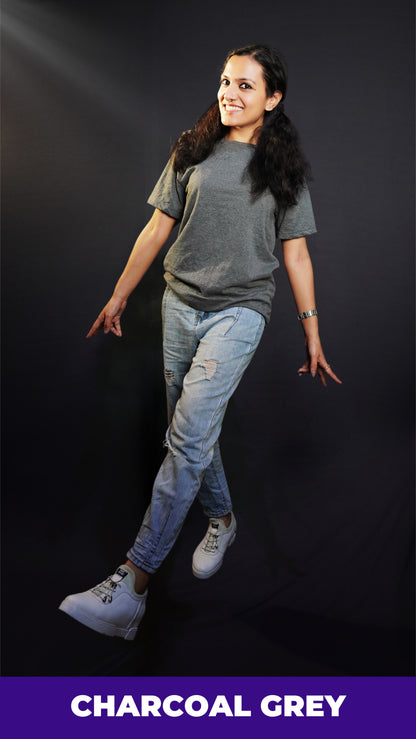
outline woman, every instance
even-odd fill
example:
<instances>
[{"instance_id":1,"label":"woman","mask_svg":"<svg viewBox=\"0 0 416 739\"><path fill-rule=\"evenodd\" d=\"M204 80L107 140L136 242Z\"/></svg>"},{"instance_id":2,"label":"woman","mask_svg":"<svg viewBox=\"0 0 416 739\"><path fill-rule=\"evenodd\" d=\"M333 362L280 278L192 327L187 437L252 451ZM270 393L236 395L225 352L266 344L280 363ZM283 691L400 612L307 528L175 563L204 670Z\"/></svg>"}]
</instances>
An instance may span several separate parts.
<instances>
[{"instance_id":1,"label":"woman","mask_svg":"<svg viewBox=\"0 0 416 739\"><path fill-rule=\"evenodd\" d=\"M254 353L269 317L275 287L272 272L279 265L273 254L276 235L282 240L285 264L304 331L307 357L298 374L317 374L325 387L326 375L340 382L326 361L319 337L312 268L304 236L316 231L306 180L306 164L300 150L297 133L282 109L286 90L286 69L279 55L268 47L254 45L232 51L226 58L216 102L192 129L181 135L173 148L172 156L148 201L156 210L139 237L111 298L91 328L88 338L101 331L122 335L120 319L130 295L166 241L174 226L179 223L178 237L164 260L166 287L162 305L165 379L168 399L169 425L166 437L167 454L156 477L151 502L127 560L113 575L89 591L66 597L59 609L101 633L133 639L145 610L148 581L173 546L193 500L197 495L209 520L207 533L194 552L192 566L195 577L208 578L220 569L226 551L236 537L236 521L222 464L218 440L226 407Z\"/></svg>"}]
</instances>

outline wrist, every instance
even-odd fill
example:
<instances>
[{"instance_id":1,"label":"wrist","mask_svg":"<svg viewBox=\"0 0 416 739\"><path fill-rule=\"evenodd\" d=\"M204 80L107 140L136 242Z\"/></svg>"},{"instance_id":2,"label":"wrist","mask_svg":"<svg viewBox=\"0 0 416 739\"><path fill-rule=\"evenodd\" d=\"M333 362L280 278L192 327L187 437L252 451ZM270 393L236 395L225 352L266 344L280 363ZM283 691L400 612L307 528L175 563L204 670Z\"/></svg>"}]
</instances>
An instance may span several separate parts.
<instances>
[{"instance_id":1,"label":"wrist","mask_svg":"<svg viewBox=\"0 0 416 739\"><path fill-rule=\"evenodd\" d=\"M299 321L304 321L310 318L314 317L318 315L318 312L316 308L312 309L298 313L297 317Z\"/></svg>"},{"instance_id":2,"label":"wrist","mask_svg":"<svg viewBox=\"0 0 416 739\"><path fill-rule=\"evenodd\" d=\"M306 338L309 340L314 340L319 339L318 326L318 312L316 308L313 308L308 310L300 312L297 315L298 320L300 321Z\"/></svg>"},{"instance_id":3,"label":"wrist","mask_svg":"<svg viewBox=\"0 0 416 739\"><path fill-rule=\"evenodd\" d=\"M119 301L123 303L126 302L127 302L129 295L123 295L125 294L118 292L117 290L113 292L112 298Z\"/></svg>"},{"instance_id":4,"label":"wrist","mask_svg":"<svg viewBox=\"0 0 416 739\"><path fill-rule=\"evenodd\" d=\"M318 320L316 316L301 321L302 328L305 336L308 340L319 340L319 331Z\"/></svg>"},{"instance_id":5,"label":"wrist","mask_svg":"<svg viewBox=\"0 0 416 739\"><path fill-rule=\"evenodd\" d=\"M319 342L320 338L318 330L316 329L317 330L304 331L305 341L306 342L308 343L313 342Z\"/></svg>"}]
</instances>

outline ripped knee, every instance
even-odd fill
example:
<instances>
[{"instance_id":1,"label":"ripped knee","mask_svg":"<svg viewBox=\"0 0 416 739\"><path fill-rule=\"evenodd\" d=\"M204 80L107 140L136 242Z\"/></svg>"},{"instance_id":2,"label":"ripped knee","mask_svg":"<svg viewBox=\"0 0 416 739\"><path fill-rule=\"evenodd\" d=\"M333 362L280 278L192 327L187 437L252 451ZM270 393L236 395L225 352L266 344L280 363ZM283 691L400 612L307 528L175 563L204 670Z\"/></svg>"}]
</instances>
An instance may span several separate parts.
<instances>
[{"instance_id":1,"label":"ripped knee","mask_svg":"<svg viewBox=\"0 0 416 739\"><path fill-rule=\"evenodd\" d=\"M217 361L214 359L205 359L202 364L205 370L206 378L208 381L212 378L215 373L217 369Z\"/></svg>"}]
</instances>

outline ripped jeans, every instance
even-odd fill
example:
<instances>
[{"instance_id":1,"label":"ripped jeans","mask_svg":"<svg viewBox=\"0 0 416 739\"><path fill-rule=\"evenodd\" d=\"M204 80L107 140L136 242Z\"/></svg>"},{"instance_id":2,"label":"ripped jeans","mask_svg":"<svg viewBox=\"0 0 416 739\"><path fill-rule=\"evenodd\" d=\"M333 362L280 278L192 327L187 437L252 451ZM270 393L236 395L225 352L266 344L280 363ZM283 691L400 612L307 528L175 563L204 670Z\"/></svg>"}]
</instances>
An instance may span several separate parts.
<instances>
[{"instance_id":1,"label":"ripped jeans","mask_svg":"<svg viewBox=\"0 0 416 739\"><path fill-rule=\"evenodd\" d=\"M227 404L255 352L263 332L265 321L260 313L245 307L233 307L217 312L196 311L178 299L170 288L166 288L162 304L164 365L167 394L169 424L165 443L168 451L155 479L151 501L134 543L127 555L134 564L151 574L156 571L172 547L181 529L189 509L197 494L207 516L214 517L226 515L232 508L229 490L222 464L218 440Z\"/></svg>"}]
</instances>

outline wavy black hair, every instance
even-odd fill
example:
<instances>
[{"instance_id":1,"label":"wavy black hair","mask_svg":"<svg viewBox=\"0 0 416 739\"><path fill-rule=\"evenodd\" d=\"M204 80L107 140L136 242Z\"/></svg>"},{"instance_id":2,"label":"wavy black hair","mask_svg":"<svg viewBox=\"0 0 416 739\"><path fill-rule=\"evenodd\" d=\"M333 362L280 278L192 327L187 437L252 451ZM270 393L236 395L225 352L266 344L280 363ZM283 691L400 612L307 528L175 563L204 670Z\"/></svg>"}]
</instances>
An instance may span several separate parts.
<instances>
[{"instance_id":1,"label":"wavy black hair","mask_svg":"<svg viewBox=\"0 0 416 739\"><path fill-rule=\"evenodd\" d=\"M286 95L287 85L287 72L286 65L281 55L270 47L256 44L229 51L223 66L223 70L232 56L250 56L262 66L267 95L272 96L274 92L281 91L282 99L272 111L265 111L263 124L258 136L253 155L248 166L248 171L251 178L253 195L258 196L269 186L279 206L285 208L296 204L298 195L310 174L309 166L303 154L296 129L284 112L283 101ZM193 129L184 132L172 146L173 166L176 171L180 171L207 158L212 151L216 142L225 137L229 128L221 123L219 105L216 100L196 123Z\"/></svg>"}]
</instances>

